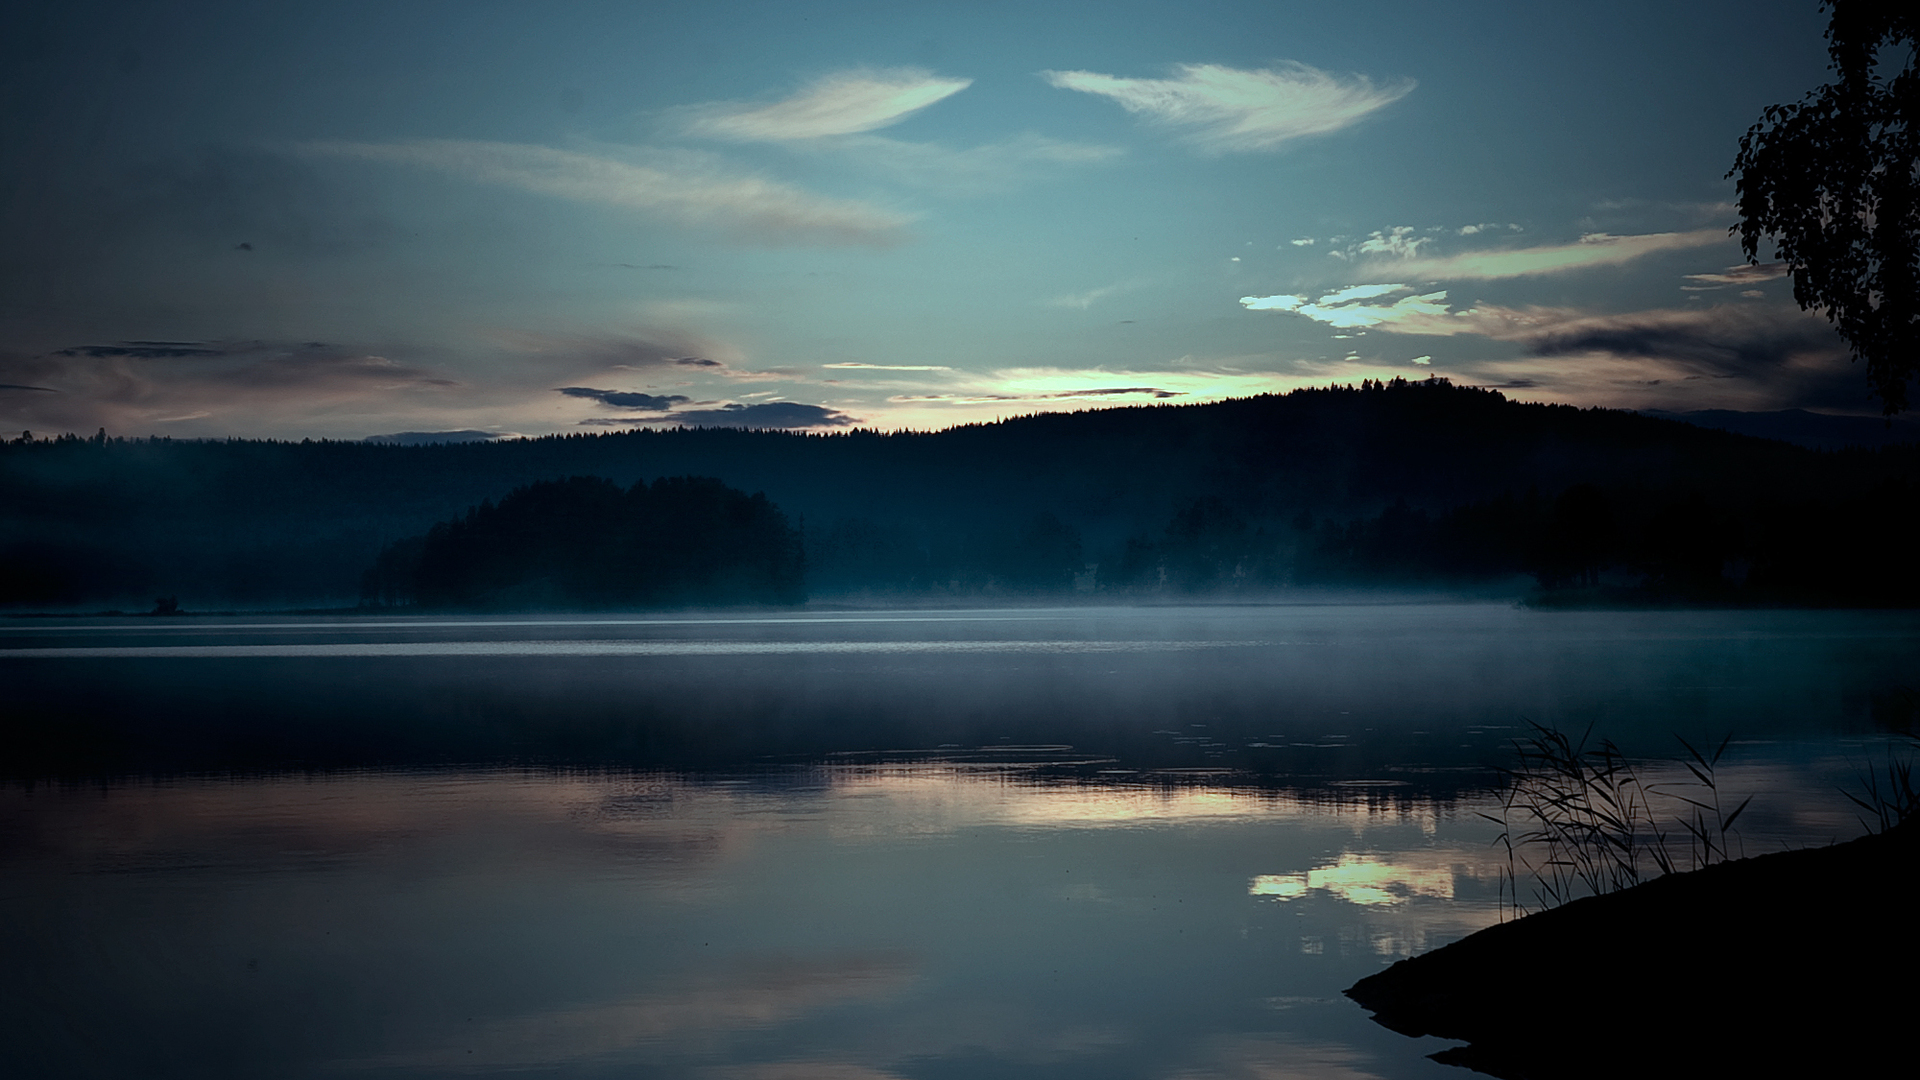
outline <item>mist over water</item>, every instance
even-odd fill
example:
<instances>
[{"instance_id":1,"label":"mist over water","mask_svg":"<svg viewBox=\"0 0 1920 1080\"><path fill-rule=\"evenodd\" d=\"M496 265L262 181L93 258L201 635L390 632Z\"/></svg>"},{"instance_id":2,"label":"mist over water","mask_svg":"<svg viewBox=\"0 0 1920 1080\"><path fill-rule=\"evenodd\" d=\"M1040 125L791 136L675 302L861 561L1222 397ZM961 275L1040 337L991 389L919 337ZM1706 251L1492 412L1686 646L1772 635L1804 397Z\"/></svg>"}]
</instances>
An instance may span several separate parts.
<instances>
[{"instance_id":1,"label":"mist over water","mask_svg":"<svg viewBox=\"0 0 1920 1080\"><path fill-rule=\"evenodd\" d=\"M1857 835L1853 809L1839 792L1910 707L1920 619L1905 613L1804 612L1567 613L1488 605L1379 604L587 618L22 620L0 630L8 783L0 793L0 1043L16 1075L447 1076L480 1073L776 1077L1455 1076L1422 1056L1444 1044L1386 1033L1338 991L1393 959L1456 939L1497 919L1500 857L1489 821L1509 741L1529 719L1611 738L1639 754L1734 733L1722 787L1756 799L1741 828L1749 853Z\"/></svg>"}]
</instances>

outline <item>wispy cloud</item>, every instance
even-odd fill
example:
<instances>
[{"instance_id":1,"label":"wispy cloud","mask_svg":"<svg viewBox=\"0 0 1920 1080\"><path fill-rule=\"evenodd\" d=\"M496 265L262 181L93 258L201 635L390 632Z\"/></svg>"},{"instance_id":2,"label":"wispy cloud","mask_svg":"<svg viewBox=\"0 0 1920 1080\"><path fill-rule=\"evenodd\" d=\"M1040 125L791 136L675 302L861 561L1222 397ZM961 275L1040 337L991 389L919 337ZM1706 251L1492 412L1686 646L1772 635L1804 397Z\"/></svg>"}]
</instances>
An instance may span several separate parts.
<instances>
[{"instance_id":1,"label":"wispy cloud","mask_svg":"<svg viewBox=\"0 0 1920 1080\"><path fill-rule=\"evenodd\" d=\"M1572 243L1503 250L1485 250L1440 257L1415 257L1381 262L1370 267L1363 263L1346 272L1372 273L1403 281L1488 280L1556 273L1625 263L1654 253L1731 243L1725 229L1714 228L1684 232L1619 236L1592 232Z\"/></svg>"},{"instance_id":2,"label":"wispy cloud","mask_svg":"<svg viewBox=\"0 0 1920 1080\"><path fill-rule=\"evenodd\" d=\"M819 196L768 178L732 171L709 154L649 151L649 163L640 164L536 145L456 140L415 140L395 143L319 142L303 144L305 152L428 168L474 180L584 202L644 212L683 225L723 228L744 240L768 244L804 242L885 246L902 241L908 216L863 202Z\"/></svg>"},{"instance_id":3,"label":"wispy cloud","mask_svg":"<svg viewBox=\"0 0 1920 1080\"><path fill-rule=\"evenodd\" d=\"M1418 255L1421 248L1432 241L1432 235L1420 235L1413 226L1397 226L1390 229L1375 231L1366 239L1353 246L1347 254L1362 256L1377 255L1405 259L1410 259Z\"/></svg>"},{"instance_id":4,"label":"wispy cloud","mask_svg":"<svg viewBox=\"0 0 1920 1080\"><path fill-rule=\"evenodd\" d=\"M890 365L859 362L837 362L822 364L822 368L910 372L942 372L954 370L950 367L939 365Z\"/></svg>"},{"instance_id":5,"label":"wispy cloud","mask_svg":"<svg viewBox=\"0 0 1920 1080\"><path fill-rule=\"evenodd\" d=\"M465 396L465 386L433 369L352 348L323 343L236 342L139 342L63 348L40 356L0 355L0 384L44 392L0 395L0 426L89 431L102 425L117 433L144 433L153 426L213 418L229 432L316 415L431 409L443 400Z\"/></svg>"},{"instance_id":6,"label":"wispy cloud","mask_svg":"<svg viewBox=\"0 0 1920 1080\"><path fill-rule=\"evenodd\" d=\"M867 132L889 126L970 86L972 79L940 77L921 68L842 71L816 79L788 98L767 104L737 102L715 103L686 110L685 130L690 134L739 141L799 141Z\"/></svg>"},{"instance_id":7,"label":"wispy cloud","mask_svg":"<svg viewBox=\"0 0 1920 1080\"><path fill-rule=\"evenodd\" d=\"M968 147L951 147L931 142L906 141L875 135L855 135L817 140L807 148L833 153L894 180L922 188L962 195L1002 191L1034 177L1109 161L1125 154L1119 147L1061 140L1030 133Z\"/></svg>"},{"instance_id":8,"label":"wispy cloud","mask_svg":"<svg viewBox=\"0 0 1920 1080\"><path fill-rule=\"evenodd\" d=\"M1666 356L1739 364L1776 364L1789 355L1833 352L1837 341L1829 327L1816 316L1749 305L1718 305L1710 308L1660 309L1608 315L1569 307L1478 304L1457 311L1448 307L1446 290L1423 293L1401 283L1350 287L1312 299L1296 295L1241 298L1247 310L1281 312L1303 316L1336 328L1364 328L1395 334L1439 337L1478 336L1501 342L1516 342L1543 356L1600 351L1629 356Z\"/></svg>"},{"instance_id":9,"label":"wispy cloud","mask_svg":"<svg viewBox=\"0 0 1920 1080\"><path fill-rule=\"evenodd\" d=\"M1686 279L1697 284L1680 287L1687 291L1711 291L1732 286L1750 286L1784 277L1789 271L1784 261L1758 265L1744 264L1728 267L1722 272L1684 275Z\"/></svg>"},{"instance_id":10,"label":"wispy cloud","mask_svg":"<svg viewBox=\"0 0 1920 1080\"><path fill-rule=\"evenodd\" d=\"M895 404L936 405L1031 405L1042 408L1052 403L1110 401L1115 404L1144 400L1210 400L1271 390L1273 377L1270 372L1229 369L1141 370L1129 369L1028 367L966 373L919 393L901 393L888 399Z\"/></svg>"},{"instance_id":11,"label":"wispy cloud","mask_svg":"<svg viewBox=\"0 0 1920 1080\"><path fill-rule=\"evenodd\" d=\"M1373 285L1345 289L1313 299L1292 295L1242 298L1248 309L1296 314L1335 327L1431 337L1476 337L1520 348L1524 356L1450 362L1444 366L1455 377L1504 389L1524 390L1532 399L1649 407L1779 408L1791 403L1853 411L1866 405L1865 381L1847 365L1847 352L1824 319L1790 308L1736 303L1703 307L1599 313L1569 307L1476 305L1456 312L1447 308L1445 291L1422 293L1408 285ZM1434 357L1425 354L1410 361L1420 367L1434 367Z\"/></svg>"},{"instance_id":12,"label":"wispy cloud","mask_svg":"<svg viewBox=\"0 0 1920 1080\"><path fill-rule=\"evenodd\" d=\"M1085 71L1045 71L1040 74L1055 87L1106 96L1134 114L1187 131L1190 140L1207 152L1272 150L1294 139L1332 132L1351 125L1412 91L1412 79L1381 84L1364 75L1339 76L1294 62L1284 62L1268 68L1247 70L1209 64L1178 65L1177 77L1168 79L1132 79Z\"/></svg>"},{"instance_id":13,"label":"wispy cloud","mask_svg":"<svg viewBox=\"0 0 1920 1080\"><path fill-rule=\"evenodd\" d=\"M738 351L726 343L706 336L665 327L651 327L626 335L575 334L496 328L485 333L491 343L515 354L538 357L551 379L553 366L561 365L576 373L611 370L654 371L679 367L706 370L726 367L715 355L738 360Z\"/></svg>"},{"instance_id":14,"label":"wispy cloud","mask_svg":"<svg viewBox=\"0 0 1920 1080\"><path fill-rule=\"evenodd\" d=\"M1048 299L1045 305L1054 307L1085 310L1106 298L1138 287L1138 283L1129 281L1116 283L1098 287L1080 292L1065 294Z\"/></svg>"},{"instance_id":15,"label":"wispy cloud","mask_svg":"<svg viewBox=\"0 0 1920 1080\"><path fill-rule=\"evenodd\" d=\"M1156 399L1169 399L1183 396L1185 392L1150 386L1129 386L1125 387L1102 387L1041 393L1009 394L956 392L909 395L897 395L889 400L895 402L949 402L959 404L1003 403L1018 402L1039 403L1086 398L1110 398L1119 399L1145 397Z\"/></svg>"}]
</instances>

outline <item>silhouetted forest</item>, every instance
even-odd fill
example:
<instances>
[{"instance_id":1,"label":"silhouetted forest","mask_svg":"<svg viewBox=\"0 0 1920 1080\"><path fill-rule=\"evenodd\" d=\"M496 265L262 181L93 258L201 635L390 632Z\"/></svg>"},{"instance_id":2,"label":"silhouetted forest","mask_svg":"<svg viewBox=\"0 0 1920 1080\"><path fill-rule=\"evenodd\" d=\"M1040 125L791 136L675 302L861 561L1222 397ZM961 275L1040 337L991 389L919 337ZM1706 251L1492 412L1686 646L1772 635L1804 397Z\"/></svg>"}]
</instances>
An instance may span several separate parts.
<instances>
[{"instance_id":1,"label":"silhouetted forest","mask_svg":"<svg viewBox=\"0 0 1920 1080\"><path fill-rule=\"evenodd\" d=\"M805 600L800 537L763 494L750 496L708 477L669 477L625 489L602 478L576 477L518 487L495 504L485 501L459 518L436 524L425 535L401 540L385 548L362 580L362 603L375 606L412 605L432 609L595 609L738 604L796 604Z\"/></svg>"},{"instance_id":2,"label":"silhouetted forest","mask_svg":"<svg viewBox=\"0 0 1920 1080\"><path fill-rule=\"evenodd\" d=\"M1262 595L1302 587L1438 586L1564 602L1646 602L1915 604L1920 588L1905 542L1914 534L1920 451L1915 445L1823 451L1621 411L1516 403L1491 390L1397 380L1187 406L1148 406L1032 416L932 433L652 430L440 445L62 437L0 444L0 603L17 609L150 609L156 597L178 597L180 610L352 605L380 552L483 504L538 481L597 476L622 493L661 477L706 476L742 491L764 492L801 534L808 592L817 597L968 601L1027 595L1121 599Z\"/></svg>"}]
</instances>

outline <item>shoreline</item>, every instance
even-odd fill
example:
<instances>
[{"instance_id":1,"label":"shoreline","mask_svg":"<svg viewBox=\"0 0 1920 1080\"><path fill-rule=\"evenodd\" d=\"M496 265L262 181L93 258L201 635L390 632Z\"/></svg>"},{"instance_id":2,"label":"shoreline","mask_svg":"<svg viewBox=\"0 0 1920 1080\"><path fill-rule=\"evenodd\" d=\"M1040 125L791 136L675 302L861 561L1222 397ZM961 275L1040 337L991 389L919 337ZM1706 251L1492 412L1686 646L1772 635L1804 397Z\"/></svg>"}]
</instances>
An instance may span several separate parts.
<instances>
[{"instance_id":1,"label":"shoreline","mask_svg":"<svg viewBox=\"0 0 1920 1080\"><path fill-rule=\"evenodd\" d=\"M1920 822L1910 821L1848 842L1750 857L1662 877L1618 892L1588 897L1491 927L1362 979L1344 992L1382 1025L1408 1037L1431 1035L1468 1043L1431 1055L1437 1061L1511 1079L1615 1076L1645 1070L1650 1064L1692 1075L1864 1075L1910 1052L1908 1030L1916 995L1910 976L1920 951L1911 903L1920 872Z\"/></svg>"}]
</instances>

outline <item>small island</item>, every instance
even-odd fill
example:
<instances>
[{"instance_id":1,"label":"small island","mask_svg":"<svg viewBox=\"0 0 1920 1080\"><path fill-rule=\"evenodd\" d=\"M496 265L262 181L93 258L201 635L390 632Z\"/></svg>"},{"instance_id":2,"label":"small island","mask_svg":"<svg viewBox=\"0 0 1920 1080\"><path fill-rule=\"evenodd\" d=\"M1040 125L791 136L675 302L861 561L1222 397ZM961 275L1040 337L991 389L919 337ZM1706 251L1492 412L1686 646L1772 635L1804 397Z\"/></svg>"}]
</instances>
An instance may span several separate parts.
<instances>
[{"instance_id":1,"label":"small island","mask_svg":"<svg viewBox=\"0 0 1920 1080\"><path fill-rule=\"evenodd\" d=\"M389 544L363 578L363 607L413 607L430 610L594 610L737 605L790 605L805 602L800 537L764 494L749 495L710 477L665 477L624 488L605 478L577 476L518 487L495 504L486 500L459 518L434 525L427 533Z\"/></svg>"}]
</instances>

